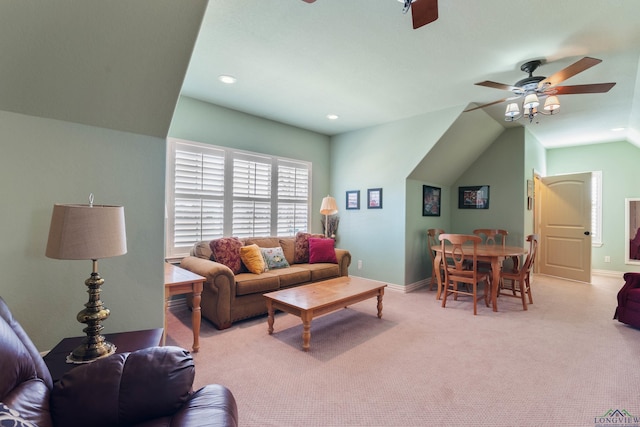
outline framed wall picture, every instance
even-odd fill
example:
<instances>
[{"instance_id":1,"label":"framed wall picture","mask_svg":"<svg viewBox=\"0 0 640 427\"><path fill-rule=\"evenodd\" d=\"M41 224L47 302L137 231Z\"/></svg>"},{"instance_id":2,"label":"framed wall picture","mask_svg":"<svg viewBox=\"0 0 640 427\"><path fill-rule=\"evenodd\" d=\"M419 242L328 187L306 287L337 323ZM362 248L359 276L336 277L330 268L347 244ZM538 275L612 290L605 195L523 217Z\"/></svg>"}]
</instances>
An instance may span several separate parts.
<instances>
[{"instance_id":1,"label":"framed wall picture","mask_svg":"<svg viewBox=\"0 0 640 427\"><path fill-rule=\"evenodd\" d=\"M361 191L357 190L346 191L346 209L349 210L356 210L360 209L360 192Z\"/></svg>"},{"instance_id":2,"label":"framed wall picture","mask_svg":"<svg viewBox=\"0 0 640 427\"><path fill-rule=\"evenodd\" d=\"M477 186L459 187L459 209L489 209L489 186L484 185L482 186Z\"/></svg>"},{"instance_id":3,"label":"framed wall picture","mask_svg":"<svg viewBox=\"0 0 640 427\"><path fill-rule=\"evenodd\" d=\"M423 203L423 207L422 216L440 216L441 204L441 188L423 185L423 193L422 197Z\"/></svg>"},{"instance_id":4,"label":"framed wall picture","mask_svg":"<svg viewBox=\"0 0 640 427\"><path fill-rule=\"evenodd\" d=\"M382 209L382 188L376 188L374 189L368 189L367 198L367 205L368 209Z\"/></svg>"}]
</instances>

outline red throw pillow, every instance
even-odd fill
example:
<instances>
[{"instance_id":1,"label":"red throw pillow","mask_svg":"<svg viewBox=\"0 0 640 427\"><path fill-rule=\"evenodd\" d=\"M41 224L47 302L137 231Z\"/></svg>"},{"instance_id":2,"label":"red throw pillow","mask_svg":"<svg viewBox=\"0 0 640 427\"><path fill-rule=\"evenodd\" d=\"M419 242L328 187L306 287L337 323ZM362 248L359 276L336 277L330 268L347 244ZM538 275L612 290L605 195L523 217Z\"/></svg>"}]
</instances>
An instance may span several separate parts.
<instances>
[{"instance_id":1,"label":"red throw pillow","mask_svg":"<svg viewBox=\"0 0 640 427\"><path fill-rule=\"evenodd\" d=\"M333 239L309 238L309 264L318 263L332 263L337 264L337 260L334 247L335 243Z\"/></svg>"},{"instance_id":2,"label":"red throw pillow","mask_svg":"<svg viewBox=\"0 0 640 427\"><path fill-rule=\"evenodd\" d=\"M309 263L309 238L322 238L323 235L307 233L305 232L298 232L295 237L294 258L294 263Z\"/></svg>"},{"instance_id":3,"label":"red throw pillow","mask_svg":"<svg viewBox=\"0 0 640 427\"><path fill-rule=\"evenodd\" d=\"M239 274L242 270L242 263L240 255L240 249L244 244L236 237L227 237L218 239L212 240L209 245L212 251L214 260L219 263L225 265L231 269L234 274Z\"/></svg>"}]
</instances>

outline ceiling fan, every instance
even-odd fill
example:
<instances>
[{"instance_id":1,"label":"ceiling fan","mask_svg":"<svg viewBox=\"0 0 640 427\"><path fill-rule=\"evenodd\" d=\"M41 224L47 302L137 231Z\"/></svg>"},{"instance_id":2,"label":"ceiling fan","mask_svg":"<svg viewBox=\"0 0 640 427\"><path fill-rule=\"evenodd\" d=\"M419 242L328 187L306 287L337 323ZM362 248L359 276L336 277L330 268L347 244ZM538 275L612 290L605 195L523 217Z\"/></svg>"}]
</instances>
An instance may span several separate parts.
<instances>
[{"instance_id":1,"label":"ceiling fan","mask_svg":"<svg viewBox=\"0 0 640 427\"><path fill-rule=\"evenodd\" d=\"M520 80L513 85L509 85L490 81L486 81L475 83L477 85L514 92L514 96L502 99L465 110L465 112L471 111L507 101L512 101L524 97L523 108L524 112L531 120L538 112L538 97L547 97L544 109L550 112L542 114L551 114L560 106L556 95L606 93L617 83L605 83L562 86L557 86L562 82L602 62L602 60L589 57L585 57L548 77L538 76L533 76L533 72L542 64L542 60L533 60L524 63L520 68L523 72L529 73L528 77ZM515 103L510 103L507 107L505 114L507 121L515 120L519 112Z\"/></svg>"},{"instance_id":2,"label":"ceiling fan","mask_svg":"<svg viewBox=\"0 0 640 427\"><path fill-rule=\"evenodd\" d=\"M438 0L398 0L399 2L404 3L403 13L406 13L410 8L412 11L413 28L416 29L433 22L438 19ZM317 0L302 0L307 3L313 3Z\"/></svg>"}]
</instances>

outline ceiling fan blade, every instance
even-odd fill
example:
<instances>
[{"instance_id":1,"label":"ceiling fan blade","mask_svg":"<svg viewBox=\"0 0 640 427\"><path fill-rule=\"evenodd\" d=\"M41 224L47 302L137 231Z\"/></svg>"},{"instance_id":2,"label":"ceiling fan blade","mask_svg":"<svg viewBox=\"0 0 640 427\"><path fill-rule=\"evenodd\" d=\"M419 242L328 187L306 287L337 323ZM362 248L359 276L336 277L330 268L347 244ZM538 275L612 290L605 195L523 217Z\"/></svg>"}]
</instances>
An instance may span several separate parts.
<instances>
[{"instance_id":1,"label":"ceiling fan blade","mask_svg":"<svg viewBox=\"0 0 640 427\"><path fill-rule=\"evenodd\" d=\"M433 22L438 19L438 0L416 0L411 4L413 24L413 29L416 29Z\"/></svg>"},{"instance_id":2,"label":"ceiling fan blade","mask_svg":"<svg viewBox=\"0 0 640 427\"><path fill-rule=\"evenodd\" d=\"M481 82L475 83L475 85L483 86L498 89L510 91L514 91L518 90L522 91L523 90L519 88L514 86L504 84L491 81L485 81Z\"/></svg>"},{"instance_id":3,"label":"ceiling fan blade","mask_svg":"<svg viewBox=\"0 0 640 427\"><path fill-rule=\"evenodd\" d=\"M511 98L506 98L502 99L489 103L485 104L462 111L464 112L468 112L483 108L500 103L518 98L520 97L509 97Z\"/></svg>"},{"instance_id":4,"label":"ceiling fan blade","mask_svg":"<svg viewBox=\"0 0 640 427\"><path fill-rule=\"evenodd\" d=\"M539 82L538 88L543 88L545 85L550 86L554 86L581 72L582 72L602 62L602 60L589 57L585 57L569 66L559 71Z\"/></svg>"},{"instance_id":5,"label":"ceiling fan blade","mask_svg":"<svg viewBox=\"0 0 640 427\"><path fill-rule=\"evenodd\" d=\"M586 84L582 85L562 86L558 86L550 90L558 95L579 94L602 93L608 92L616 83L602 83L598 84Z\"/></svg>"}]
</instances>

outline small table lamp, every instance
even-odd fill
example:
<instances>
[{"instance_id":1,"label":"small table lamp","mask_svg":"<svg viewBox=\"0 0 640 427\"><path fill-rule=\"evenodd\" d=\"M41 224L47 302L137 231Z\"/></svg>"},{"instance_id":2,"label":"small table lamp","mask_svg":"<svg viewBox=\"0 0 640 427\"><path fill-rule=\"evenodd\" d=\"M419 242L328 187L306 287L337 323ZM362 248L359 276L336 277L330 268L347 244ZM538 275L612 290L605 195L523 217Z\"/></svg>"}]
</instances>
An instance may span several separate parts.
<instances>
[{"instance_id":1,"label":"small table lamp","mask_svg":"<svg viewBox=\"0 0 640 427\"><path fill-rule=\"evenodd\" d=\"M329 215L337 214L338 210L335 198L328 196L324 197L322 201L320 212L321 214L325 215L325 237L328 237L328 231L329 227L328 220Z\"/></svg>"},{"instance_id":2,"label":"small table lamp","mask_svg":"<svg viewBox=\"0 0 640 427\"><path fill-rule=\"evenodd\" d=\"M117 348L100 334L103 328L101 322L109 316L110 312L100 300L100 287L104 282L97 271L97 259L122 255L127 252L124 213L124 208L120 206L93 205L93 193L89 205L54 204L46 252L47 257L56 259L75 260L93 260L93 270L90 277L84 283L88 287L89 301L85 304L86 308L78 313L77 320L88 325L82 330L87 334L80 345L67 357L67 363L87 363L114 353Z\"/></svg>"}]
</instances>

